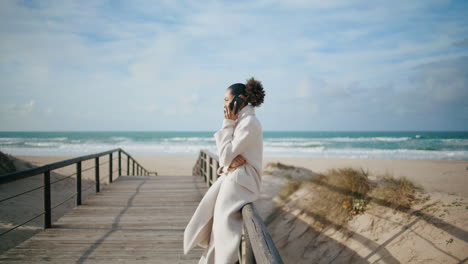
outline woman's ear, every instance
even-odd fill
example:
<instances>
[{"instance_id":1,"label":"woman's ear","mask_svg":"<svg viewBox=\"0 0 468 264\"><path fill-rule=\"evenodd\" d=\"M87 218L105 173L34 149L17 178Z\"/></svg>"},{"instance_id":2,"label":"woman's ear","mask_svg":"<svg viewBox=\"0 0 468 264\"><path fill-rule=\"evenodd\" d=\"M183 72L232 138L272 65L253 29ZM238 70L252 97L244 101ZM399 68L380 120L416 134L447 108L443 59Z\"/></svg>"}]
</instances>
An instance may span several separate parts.
<instances>
[{"instance_id":1,"label":"woman's ear","mask_svg":"<svg viewBox=\"0 0 468 264\"><path fill-rule=\"evenodd\" d=\"M243 102L242 107L246 105L247 105L246 96L242 94L240 94L239 97L243 99Z\"/></svg>"}]
</instances>

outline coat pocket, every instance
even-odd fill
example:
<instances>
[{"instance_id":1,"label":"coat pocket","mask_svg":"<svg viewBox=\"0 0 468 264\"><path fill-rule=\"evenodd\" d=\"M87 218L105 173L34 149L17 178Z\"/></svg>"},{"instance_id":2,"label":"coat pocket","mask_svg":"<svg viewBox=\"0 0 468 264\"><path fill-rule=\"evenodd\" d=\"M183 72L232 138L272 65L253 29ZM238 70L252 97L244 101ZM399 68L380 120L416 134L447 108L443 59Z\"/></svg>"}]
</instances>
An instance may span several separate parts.
<instances>
[{"instance_id":1,"label":"coat pocket","mask_svg":"<svg viewBox=\"0 0 468 264\"><path fill-rule=\"evenodd\" d=\"M250 191L254 193L258 193L259 191L259 187L255 178L256 176L251 173L247 166L251 166L247 164L242 165L236 168L236 169L229 173L228 178L229 178L234 181L246 188Z\"/></svg>"}]
</instances>

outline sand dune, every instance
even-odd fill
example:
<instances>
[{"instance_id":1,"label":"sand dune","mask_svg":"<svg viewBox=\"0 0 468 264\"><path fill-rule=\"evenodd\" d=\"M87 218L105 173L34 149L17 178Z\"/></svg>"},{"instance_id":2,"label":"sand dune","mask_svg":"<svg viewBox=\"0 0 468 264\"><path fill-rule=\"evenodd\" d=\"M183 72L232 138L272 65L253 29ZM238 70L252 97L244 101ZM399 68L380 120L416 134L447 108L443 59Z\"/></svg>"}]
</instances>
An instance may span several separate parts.
<instances>
[{"instance_id":1,"label":"sand dune","mask_svg":"<svg viewBox=\"0 0 468 264\"><path fill-rule=\"evenodd\" d=\"M285 263L445 263L463 263L467 260L468 236L468 204L463 196L434 191L418 190L416 197L417 202L409 209L402 207L396 209L378 201L370 204L364 212L354 216L345 224L336 224L332 209L316 210L324 200L321 196L325 191L334 192L338 190L326 186L302 185L285 199L281 199L279 193L283 186L294 179L301 178L313 171L300 167L292 169L276 169L270 174L264 175L263 187L265 191L260 199L255 203L267 223L267 227Z\"/></svg>"}]
</instances>

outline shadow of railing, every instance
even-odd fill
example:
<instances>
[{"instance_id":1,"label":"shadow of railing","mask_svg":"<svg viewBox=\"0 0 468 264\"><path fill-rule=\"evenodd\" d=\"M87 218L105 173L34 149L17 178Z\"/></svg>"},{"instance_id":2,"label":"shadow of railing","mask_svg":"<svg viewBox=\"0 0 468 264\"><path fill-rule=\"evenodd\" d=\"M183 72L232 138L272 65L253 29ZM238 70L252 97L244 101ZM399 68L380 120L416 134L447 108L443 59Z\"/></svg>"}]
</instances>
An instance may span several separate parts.
<instances>
[{"instance_id":1,"label":"shadow of railing","mask_svg":"<svg viewBox=\"0 0 468 264\"><path fill-rule=\"evenodd\" d=\"M444 221L438 218L428 214L422 211L424 209L413 210L409 207L395 204L385 200L379 198L368 196L370 195L355 192L336 186L326 183L315 181L311 181L314 183L320 185L329 189L329 190L343 194L356 196L361 197L364 199L373 200L371 201L381 206L390 207L396 210L406 214L407 214L409 210L413 214L419 215L419 218L424 221L466 242L468 242L468 232L458 227Z\"/></svg>"}]
</instances>

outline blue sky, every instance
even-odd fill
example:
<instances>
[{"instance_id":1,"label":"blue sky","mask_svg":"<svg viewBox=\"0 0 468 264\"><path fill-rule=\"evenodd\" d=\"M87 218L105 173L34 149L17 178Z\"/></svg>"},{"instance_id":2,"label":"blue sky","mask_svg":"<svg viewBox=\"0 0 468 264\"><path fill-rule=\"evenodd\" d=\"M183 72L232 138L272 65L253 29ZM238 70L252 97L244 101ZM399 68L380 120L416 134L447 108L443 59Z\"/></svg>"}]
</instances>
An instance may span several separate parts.
<instances>
[{"instance_id":1,"label":"blue sky","mask_svg":"<svg viewBox=\"0 0 468 264\"><path fill-rule=\"evenodd\" d=\"M11 1L0 1L0 131L129 130L167 130L212 131L220 128L223 117L223 98L225 89L233 83L242 82L253 76L263 83L266 92L265 103L255 110L265 131L288 130L334 131L373 130L468 130L468 1L417 1L305 1L299 0L277 1Z\"/></svg>"}]
</instances>

